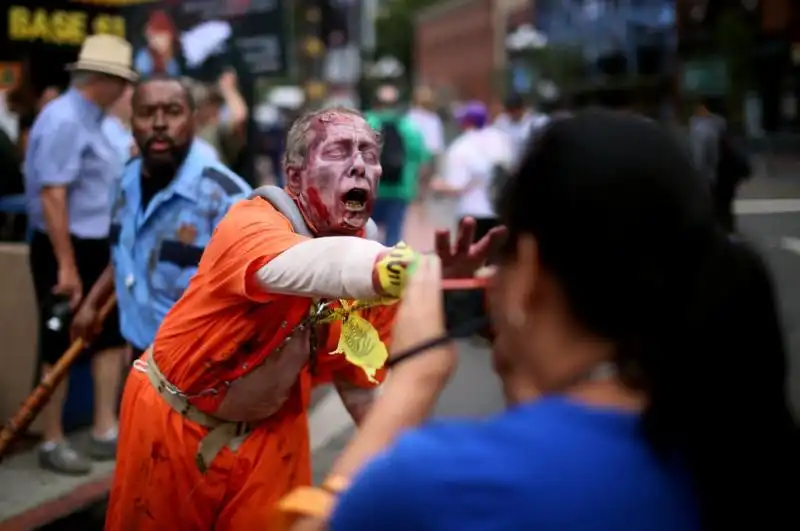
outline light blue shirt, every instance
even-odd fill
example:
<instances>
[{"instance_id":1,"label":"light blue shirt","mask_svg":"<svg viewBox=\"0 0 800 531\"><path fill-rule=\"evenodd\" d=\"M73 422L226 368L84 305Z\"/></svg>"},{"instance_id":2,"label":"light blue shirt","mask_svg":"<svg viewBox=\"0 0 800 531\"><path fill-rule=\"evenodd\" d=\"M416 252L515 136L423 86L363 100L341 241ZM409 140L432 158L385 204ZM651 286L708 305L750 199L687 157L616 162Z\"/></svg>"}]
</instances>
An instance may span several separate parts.
<instances>
[{"instance_id":1,"label":"light blue shirt","mask_svg":"<svg viewBox=\"0 0 800 531\"><path fill-rule=\"evenodd\" d=\"M217 151L210 143L203 139L199 137L195 137L194 143L197 150L205 156L213 160L220 161L219 155Z\"/></svg>"},{"instance_id":2,"label":"light blue shirt","mask_svg":"<svg viewBox=\"0 0 800 531\"><path fill-rule=\"evenodd\" d=\"M111 208L108 200L112 184L122 172L124 161L120 161L117 150L107 136L102 126L105 116L101 108L88 100L77 90L71 89L45 107L36 119L30 132L24 165L26 202L31 227L41 231L46 231L40 194L44 187L62 186L67 188L67 204L70 234L82 238L100 239L108 236Z\"/></svg>"},{"instance_id":3,"label":"light blue shirt","mask_svg":"<svg viewBox=\"0 0 800 531\"><path fill-rule=\"evenodd\" d=\"M109 115L104 120L102 126L105 133L118 155L120 161L123 166L131 157L131 150L134 141L130 131L122 122L118 117Z\"/></svg>"},{"instance_id":4,"label":"light blue shirt","mask_svg":"<svg viewBox=\"0 0 800 531\"><path fill-rule=\"evenodd\" d=\"M218 161L207 157L195 142L173 181L164 189L155 194L145 209L141 208L141 158L135 158L127 166L113 198L114 209L110 236L121 331L124 338L136 348L145 349L151 344L165 315L181 296L196 272L200 258L217 224L234 203L246 197L252 190L248 184Z\"/></svg>"}]
</instances>

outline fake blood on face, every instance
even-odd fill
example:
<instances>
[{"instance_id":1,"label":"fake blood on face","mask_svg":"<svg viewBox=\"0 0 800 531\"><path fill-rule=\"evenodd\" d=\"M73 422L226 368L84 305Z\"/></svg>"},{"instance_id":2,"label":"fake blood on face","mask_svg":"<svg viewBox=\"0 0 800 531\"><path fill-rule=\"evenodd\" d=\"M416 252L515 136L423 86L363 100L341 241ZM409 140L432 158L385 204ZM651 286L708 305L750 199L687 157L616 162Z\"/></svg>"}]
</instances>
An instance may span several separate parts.
<instances>
[{"instance_id":1,"label":"fake blood on face","mask_svg":"<svg viewBox=\"0 0 800 531\"><path fill-rule=\"evenodd\" d=\"M319 235L336 234L356 234L363 230L370 215L381 170L379 162L379 148L376 134L360 116L331 112L322 115L311 124L309 148L304 166L301 171L298 198L304 213Z\"/></svg>"},{"instance_id":2,"label":"fake blood on face","mask_svg":"<svg viewBox=\"0 0 800 531\"><path fill-rule=\"evenodd\" d=\"M306 200L310 211L308 214L312 221L317 220L327 220L331 218L330 212L321 197L319 191L315 186L311 185L305 191Z\"/></svg>"}]
</instances>

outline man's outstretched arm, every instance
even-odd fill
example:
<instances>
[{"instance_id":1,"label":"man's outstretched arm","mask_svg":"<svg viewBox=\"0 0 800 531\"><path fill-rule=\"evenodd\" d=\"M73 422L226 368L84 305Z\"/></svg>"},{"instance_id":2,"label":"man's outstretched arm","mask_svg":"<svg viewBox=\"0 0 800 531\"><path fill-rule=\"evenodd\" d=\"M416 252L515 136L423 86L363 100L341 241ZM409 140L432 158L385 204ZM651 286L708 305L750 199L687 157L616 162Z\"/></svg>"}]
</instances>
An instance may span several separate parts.
<instances>
[{"instance_id":1,"label":"man's outstretched arm","mask_svg":"<svg viewBox=\"0 0 800 531\"><path fill-rule=\"evenodd\" d=\"M312 297L354 299L371 299L380 296L379 289L373 280L373 272L380 257L389 249L376 242L355 237L323 237L304 241L284 251L255 272L256 279L263 288L271 293Z\"/></svg>"}]
</instances>

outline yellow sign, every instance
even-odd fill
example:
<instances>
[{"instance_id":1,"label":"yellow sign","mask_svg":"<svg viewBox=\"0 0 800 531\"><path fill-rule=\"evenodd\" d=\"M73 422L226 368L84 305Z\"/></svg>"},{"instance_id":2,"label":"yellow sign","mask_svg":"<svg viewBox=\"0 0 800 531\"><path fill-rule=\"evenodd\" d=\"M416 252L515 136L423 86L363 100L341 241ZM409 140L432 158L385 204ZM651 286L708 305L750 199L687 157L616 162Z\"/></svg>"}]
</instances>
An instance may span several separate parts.
<instances>
[{"instance_id":1,"label":"yellow sign","mask_svg":"<svg viewBox=\"0 0 800 531\"><path fill-rule=\"evenodd\" d=\"M324 44L319 38L313 37L307 37L305 43L305 48L306 52L309 56L314 58L319 57L323 53L324 49Z\"/></svg>"},{"instance_id":2,"label":"yellow sign","mask_svg":"<svg viewBox=\"0 0 800 531\"><path fill-rule=\"evenodd\" d=\"M102 13L91 16L82 11L50 10L43 8L32 9L21 6L11 6L8 11L8 35L10 41L39 41L50 44L80 46L88 35L95 34L111 34L125 38L125 19L120 16Z\"/></svg>"},{"instance_id":3,"label":"yellow sign","mask_svg":"<svg viewBox=\"0 0 800 531\"><path fill-rule=\"evenodd\" d=\"M310 81L306 84L305 88L308 99L315 100L323 99L327 91L325 84L319 81Z\"/></svg>"},{"instance_id":4,"label":"yellow sign","mask_svg":"<svg viewBox=\"0 0 800 531\"><path fill-rule=\"evenodd\" d=\"M123 7L157 2L160 0L71 0L72 3L92 5L107 7Z\"/></svg>"}]
</instances>

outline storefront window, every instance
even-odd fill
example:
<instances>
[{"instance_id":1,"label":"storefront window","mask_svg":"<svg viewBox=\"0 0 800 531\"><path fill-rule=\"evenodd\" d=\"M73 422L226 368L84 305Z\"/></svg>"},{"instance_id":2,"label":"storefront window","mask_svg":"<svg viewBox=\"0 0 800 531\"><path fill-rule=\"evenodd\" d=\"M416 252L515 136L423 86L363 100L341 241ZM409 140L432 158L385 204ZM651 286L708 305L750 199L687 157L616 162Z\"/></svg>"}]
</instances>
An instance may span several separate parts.
<instances>
[{"instance_id":1,"label":"storefront window","mask_svg":"<svg viewBox=\"0 0 800 531\"><path fill-rule=\"evenodd\" d=\"M562 79L566 85L562 87L576 105L595 104L632 108L656 116L661 116L666 102L670 99L674 78L676 38L674 0L584 0L580 2L551 1L536 2L536 27L548 37L551 49L570 50L570 55L578 55L581 63L580 68L570 67L571 78Z\"/></svg>"}]
</instances>

